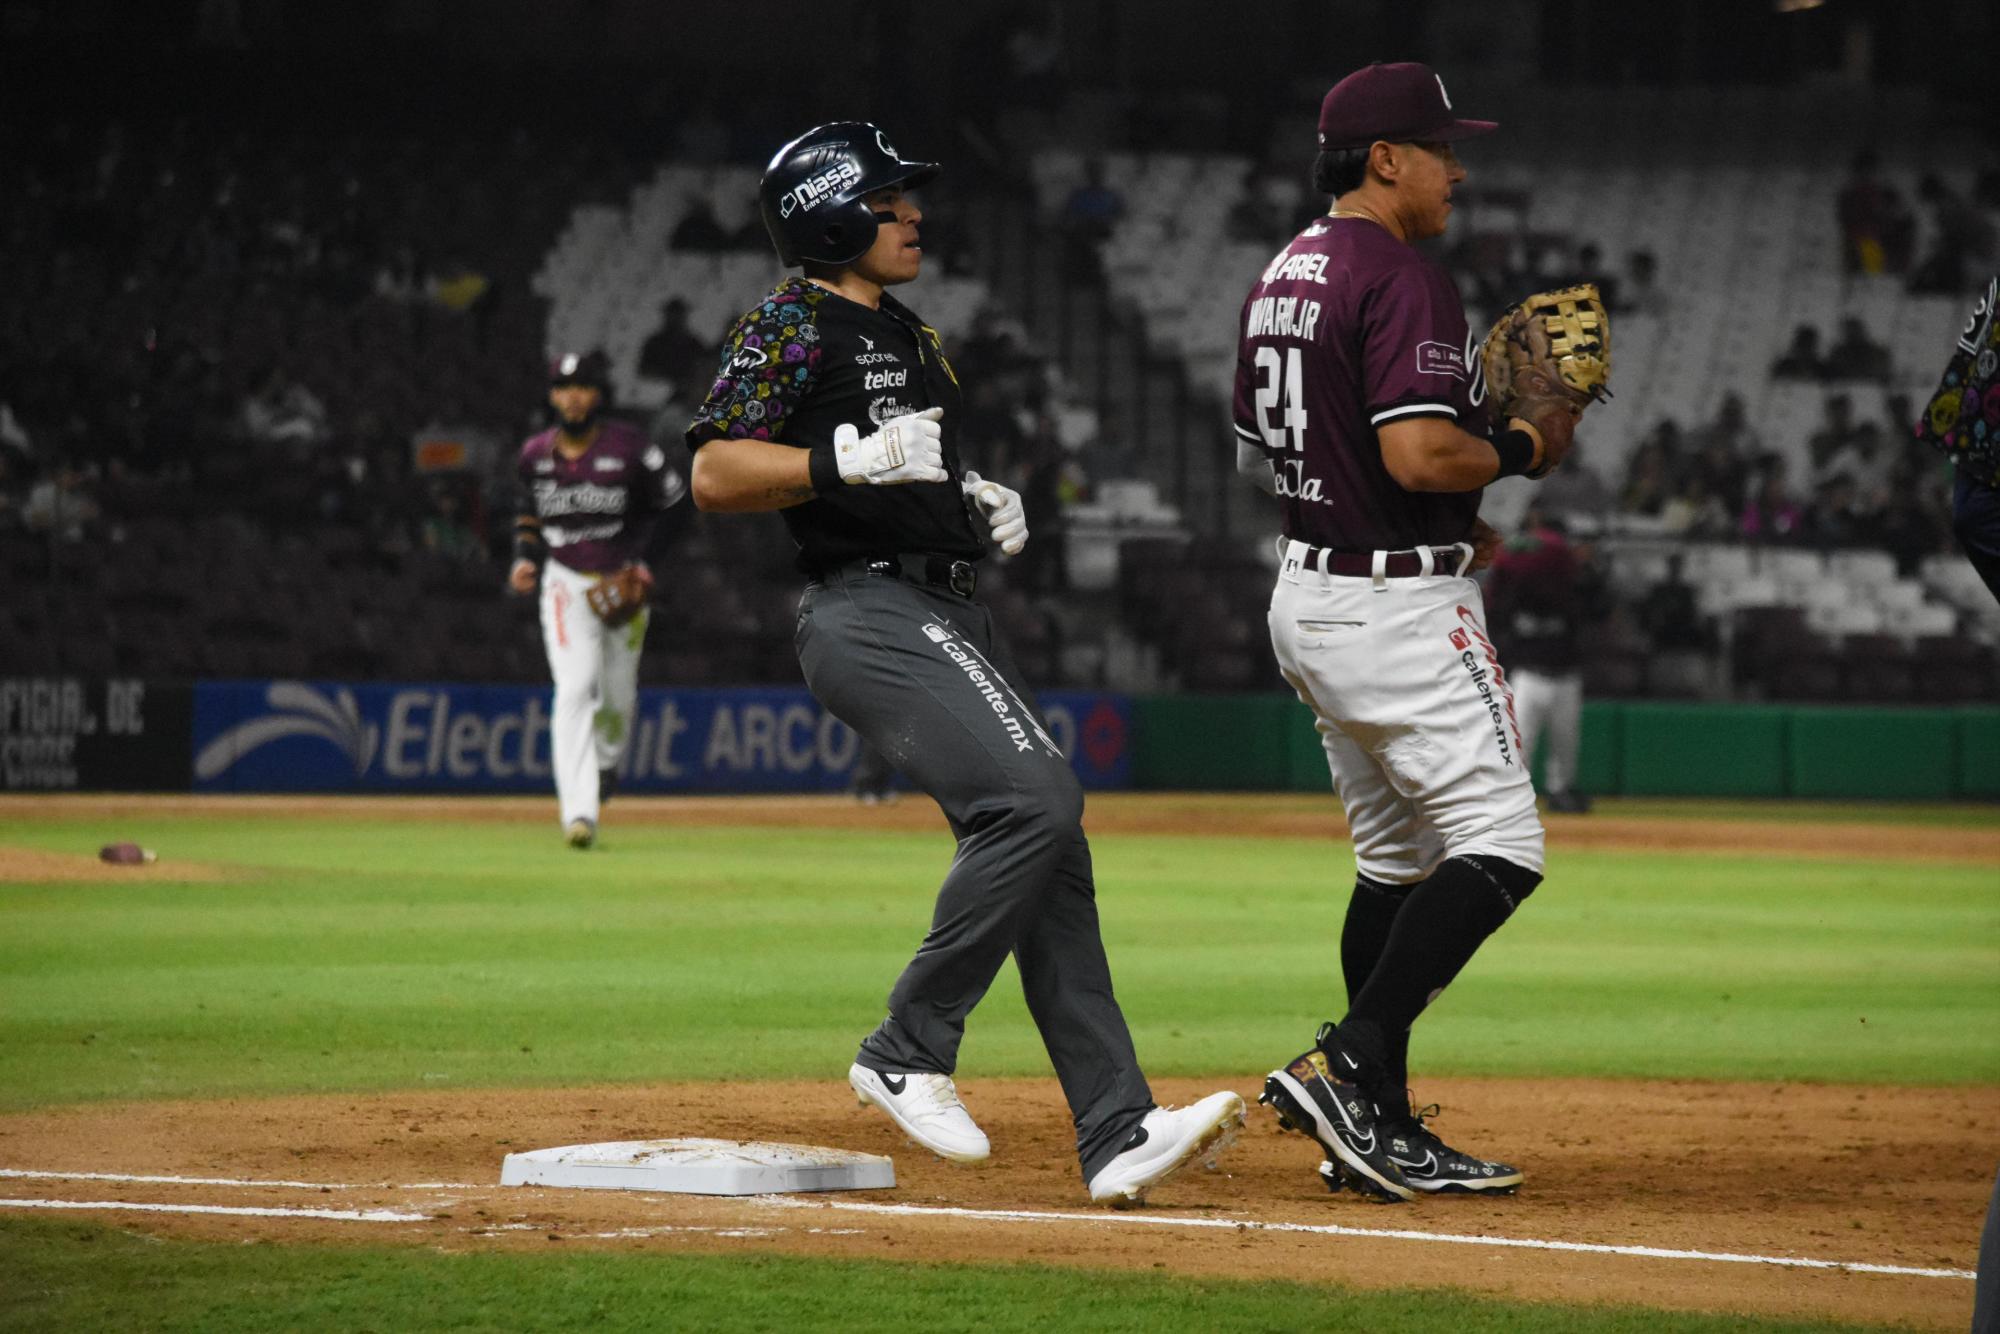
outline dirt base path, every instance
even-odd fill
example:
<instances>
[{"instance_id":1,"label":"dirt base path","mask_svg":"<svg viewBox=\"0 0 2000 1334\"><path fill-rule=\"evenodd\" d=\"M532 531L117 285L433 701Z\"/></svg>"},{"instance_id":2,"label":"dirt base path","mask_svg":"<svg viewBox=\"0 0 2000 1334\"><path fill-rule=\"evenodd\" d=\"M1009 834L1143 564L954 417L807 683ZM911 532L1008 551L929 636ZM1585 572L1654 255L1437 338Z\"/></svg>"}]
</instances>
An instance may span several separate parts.
<instances>
[{"instance_id":1,"label":"dirt base path","mask_svg":"<svg viewBox=\"0 0 2000 1334\"><path fill-rule=\"evenodd\" d=\"M1548 1080L1431 1080L1423 1091L1451 1109L1436 1125L1450 1141L1518 1161L1529 1180L1515 1198L1448 1197L1389 1207L1323 1191L1313 1170L1318 1152L1253 1105L1249 1129L1213 1175L1194 1169L1160 1187L1144 1210L1121 1214L1090 1207L1072 1154L1067 1119L1054 1081L970 1080L962 1092L996 1146L988 1164L955 1168L916 1149L834 1082L369 1095L86 1106L0 1116L0 1198L265 1210L271 1214L88 1210L79 1215L147 1233L233 1240L416 1244L454 1250L575 1245L647 1251L768 1252L923 1261L1034 1262L1385 1287L1450 1286L1521 1298L1745 1313L1907 1321L1925 1329L1966 1327L1979 1232L1993 1182L2000 1090ZM504 1153L567 1143L686 1136L818 1143L892 1155L899 1181L894 1190L737 1199L495 1186ZM1963 1273L1926 1275L1555 1249L1549 1243L1808 1260ZM1161 1099L1183 1103L1215 1086L1176 1079L1155 1086ZM41 1173L213 1178L211 1182L148 1182Z\"/></svg>"}]
</instances>

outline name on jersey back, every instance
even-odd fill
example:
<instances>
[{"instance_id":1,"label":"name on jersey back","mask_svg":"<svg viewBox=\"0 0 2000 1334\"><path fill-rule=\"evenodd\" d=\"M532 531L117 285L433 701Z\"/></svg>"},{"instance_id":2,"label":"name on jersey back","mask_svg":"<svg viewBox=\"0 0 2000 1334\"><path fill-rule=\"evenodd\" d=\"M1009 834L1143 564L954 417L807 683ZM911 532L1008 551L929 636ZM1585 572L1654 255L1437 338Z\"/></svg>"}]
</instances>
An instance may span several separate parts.
<instances>
[{"instance_id":1,"label":"name on jersey back","mask_svg":"<svg viewBox=\"0 0 2000 1334\"><path fill-rule=\"evenodd\" d=\"M1246 323L1246 337L1270 336L1313 340L1322 305L1317 301L1291 296L1257 298L1252 303Z\"/></svg>"}]
</instances>

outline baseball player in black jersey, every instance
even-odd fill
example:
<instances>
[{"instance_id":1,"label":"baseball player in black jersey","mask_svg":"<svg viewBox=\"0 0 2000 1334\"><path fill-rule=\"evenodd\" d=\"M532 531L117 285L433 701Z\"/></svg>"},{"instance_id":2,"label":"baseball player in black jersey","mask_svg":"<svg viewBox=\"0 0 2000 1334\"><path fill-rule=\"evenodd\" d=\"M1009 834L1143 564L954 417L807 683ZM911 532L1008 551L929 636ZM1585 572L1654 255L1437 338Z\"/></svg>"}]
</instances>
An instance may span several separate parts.
<instances>
[{"instance_id":1,"label":"baseball player in black jersey","mask_svg":"<svg viewBox=\"0 0 2000 1334\"><path fill-rule=\"evenodd\" d=\"M952 1078L965 1022L1010 952L1073 1115L1079 1159L1093 1201L1128 1205L1185 1163L1221 1152L1244 1123L1241 1097L1223 1091L1177 1111L1155 1106L1113 991L1098 925L1079 783L1048 733L984 607L974 599L978 565L989 539L1013 554L1029 537L1018 494L966 471L958 451L959 387L938 335L885 290L919 276L921 213L908 191L938 175L937 165L903 160L876 125L850 122L818 126L777 151L759 185L763 219L784 262L804 266L739 319L722 350L720 373L687 432L696 504L705 511L782 511L808 582L799 607L795 647L813 694L942 806L959 843L927 933L890 995L888 1017L863 1041L848 1078L860 1102L881 1108L914 1142L952 1161L980 1162L991 1147L958 1098Z\"/></svg>"},{"instance_id":2,"label":"baseball player in black jersey","mask_svg":"<svg viewBox=\"0 0 2000 1334\"><path fill-rule=\"evenodd\" d=\"M1406 1067L1410 1025L1541 881L1544 839L1507 681L1485 627L1479 587L1466 576L1497 550L1498 535L1477 519L1481 488L1498 477L1553 467L1569 445L1570 411L1490 425L1478 350L1449 277L1410 244L1444 232L1452 188L1465 177L1452 144L1496 126L1455 116L1441 80L1421 64L1372 65L1335 85L1322 105L1315 179L1335 203L1271 261L1244 305L1234 412L1240 467L1278 497L1284 533L1268 624L1284 678L1315 712L1334 783L1347 811L1358 871L1339 946L1349 1001L1345 1018L1321 1028L1312 1048L1268 1076L1264 1096L1284 1126L1310 1133L1327 1155L1322 1178L1385 1200L1410 1200L1418 1192L1510 1192L1523 1174L1446 1146L1410 1108Z\"/></svg>"}]
</instances>

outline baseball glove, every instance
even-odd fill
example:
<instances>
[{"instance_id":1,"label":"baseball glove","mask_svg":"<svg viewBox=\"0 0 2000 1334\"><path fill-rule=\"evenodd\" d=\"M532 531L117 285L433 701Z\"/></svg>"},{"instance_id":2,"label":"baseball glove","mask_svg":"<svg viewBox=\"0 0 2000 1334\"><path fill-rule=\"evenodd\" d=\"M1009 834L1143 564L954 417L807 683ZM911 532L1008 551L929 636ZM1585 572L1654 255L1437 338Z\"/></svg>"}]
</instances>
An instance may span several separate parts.
<instances>
[{"instance_id":1,"label":"baseball glove","mask_svg":"<svg viewBox=\"0 0 2000 1334\"><path fill-rule=\"evenodd\" d=\"M1561 432L1566 443L1567 428L1589 403L1609 398L1610 336L1608 314L1595 284L1586 283L1532 295L1503 313L1484 340L1480 353L1488 395L1501 422L1516 416L1532 422L1549 434L1544 422ZM1554 465L1552 460L1532 475L1541 475Z\"/></svg>"},{"instance_id":2,"label":"baseball glove","mask_svg":"<svg viewBox=\"0 0 2000 1334\"><path fill-rule=\"evenodd\" d=\"M636 617L646 604L651 584L637 566L627 566L604 577L587 589L585 597L592 611L608 626L622 626Z\"/></svg>"}]
</instances>

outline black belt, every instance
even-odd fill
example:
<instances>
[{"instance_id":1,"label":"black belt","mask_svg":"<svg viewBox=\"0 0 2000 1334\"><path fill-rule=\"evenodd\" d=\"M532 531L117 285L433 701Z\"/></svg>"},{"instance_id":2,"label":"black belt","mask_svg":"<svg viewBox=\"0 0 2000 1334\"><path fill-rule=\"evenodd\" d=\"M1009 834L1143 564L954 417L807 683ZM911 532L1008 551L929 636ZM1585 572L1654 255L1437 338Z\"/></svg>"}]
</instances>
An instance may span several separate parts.
<instances>
[{"instance_id":1,"label":"black belt","mask_svg":"<svg viewBox=\"0 0 2000 1334\"><path fill-rule=\"evenodd\" d=\"M964 598L971 598L976 590L977 570L973 563L928 553L900 553L887 556L864 558L843 568L849 570L890 577L938 588Z\"/></svg>"},{"instance_id":2,"label":"black belt","mask_svg":"<svg viewBox=\"0 0 2000 1334\"><path fill-rule=\"evenodd\" d=\"M1378 553L1371 551L1345 551L1297 543L1301 550L1300 563L1303 568L1334 576L1353 577L1371 577L1376 573L1375 564ZM1416 577L1427 573L1421 548L1382 553L1382 576L1388 578ZM1428 547L1431 558L1429 573L1439 575L1456 574L1463 559L1469 558L1470 547ZM1281 538L1281 556L1292 545Z\"/></svg>"}]
</instances>

